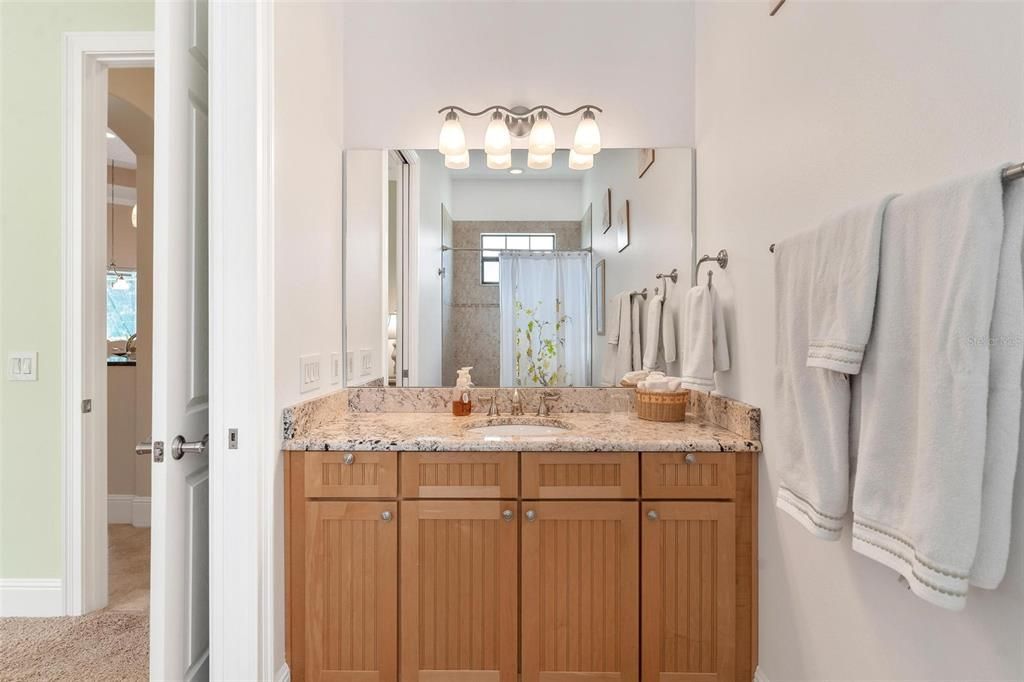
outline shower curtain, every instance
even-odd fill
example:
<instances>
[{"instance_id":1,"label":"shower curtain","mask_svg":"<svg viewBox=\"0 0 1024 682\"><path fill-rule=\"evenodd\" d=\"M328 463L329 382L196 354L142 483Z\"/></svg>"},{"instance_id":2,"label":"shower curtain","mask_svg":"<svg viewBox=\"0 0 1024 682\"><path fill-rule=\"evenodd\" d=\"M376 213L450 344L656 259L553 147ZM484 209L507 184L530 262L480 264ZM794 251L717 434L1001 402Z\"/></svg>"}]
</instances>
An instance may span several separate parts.
<instances>
[{"instance_id":1,"label":"shower curtain","mask_svg":"<svg viewBox=\"0 0 1024 682\"><path fill-rule=\"evenodd\" d=\"M588 386L591 382L590 255L587 251L548 253L505 251L499 255L500 317L500 377L502 386Z\"/></svg>"}]
</instances>

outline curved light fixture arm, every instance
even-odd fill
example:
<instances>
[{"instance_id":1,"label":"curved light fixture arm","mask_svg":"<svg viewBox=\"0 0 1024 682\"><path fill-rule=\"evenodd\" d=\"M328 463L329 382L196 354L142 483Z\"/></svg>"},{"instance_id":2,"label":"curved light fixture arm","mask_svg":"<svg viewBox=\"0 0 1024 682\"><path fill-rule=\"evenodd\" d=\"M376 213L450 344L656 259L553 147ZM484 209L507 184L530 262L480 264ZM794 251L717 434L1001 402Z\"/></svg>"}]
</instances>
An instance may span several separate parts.
<instances>
[{"instance_id":1,"label":"curved light fixture arm","mask_svg":"<svg viewBox=\"0 0 1024 682\"><path fill-rule=\"evenodd\" d=\"M451 111L456 111L468 117L480 117L495 111L499 111L516 118L526 118L541 110L547 111L563 117L572 116L582 111L589 110L603 113L603 109L594 105L582 105L570 111L564 112L548 105L538 105L528 109L515 110L502 105L492 105L478 112L472 112L461 107L452 105L441 108L436 113L440 114Z\"/></svg>"}]
</instances>

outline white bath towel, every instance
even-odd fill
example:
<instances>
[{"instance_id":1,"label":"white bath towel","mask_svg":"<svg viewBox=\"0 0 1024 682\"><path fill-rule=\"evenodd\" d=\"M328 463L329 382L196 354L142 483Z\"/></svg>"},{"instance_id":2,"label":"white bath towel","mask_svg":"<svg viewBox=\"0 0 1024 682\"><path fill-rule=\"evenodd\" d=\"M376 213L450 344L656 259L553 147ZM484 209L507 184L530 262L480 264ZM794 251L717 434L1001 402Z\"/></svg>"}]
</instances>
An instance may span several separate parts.
<instances>
[{"instance_id":1,"label":"white bath towel","mask_svg":"<svg viewBox=\"0 0 1024 682\"><path fill-rule=\"evenodd\" d=\"M977 551L971 571L970 584L987 589L996 589L1005 575L1010 543L1012 497L1020 445L1022 382L1022 367L1024 363L1024 266L1022 262L1022 246L1024 242L1024 181L1005 184L1003 197L1004 231L996 285L996 297L988 341L991 354L989 376L985 465L983 474L981 522Z\"/></svg>"},{"instance_id":2,"label":"white bath towel","mask_svg":"<svg viewBox=\"0 0 1024 682\"><path fill-rule=\"evenodd\" d=\"M997 274L1004 229L1000 173L996 170L893 199L887 210L882 231L879 281L872 334L862 363L858 445L853 500L853 549L893 568L904 576L917 596L954 611L963 607L979 539L986 433L990 361L989 335L992 323Z\"/></svg>"},{"instance_id":3,"label":"white bath towel","mask_svg":"<svg viewBox=\"0 0 1024 682\"><path fill-rule=\"evenodd\" d=\"M623 305L628 305L629 297L629 292L622 292L613 296L609 303L607 311L606 334L606 342L610 345L618 345L620 338L620 323Z\"/></svg>"},{"instance_id":4,"label":"white bath towel","mask_svg":"<svg viewBox=\"0 0 1024 682\"><path fill-rule=\"evenodd\" d=\"M681 375L684 387L705 391L715 390L715 372L729 370L730 362L723 311L718 301L717 293L713 287L699 285L693 287L687 292L683 307L684 333L681 363L682 370Z\"/></svg>"},{"instance_id":5,"label":"white bath towel","mask_svg":"<svg viewBox=\"0 0 1024 682\"><path fill-rule=\"evenodd\" d=\"M631 365L629 369L634 371L643 369L642 351L643 353L641 326L641 305L644 298L637 292L633 292L630 298L631 334L630 344L631 352Z\"/></svg>"},{"instance_id":6,"label":"white bath towel","mask_svg":"<svg viewBox=\"0 0 1024 682\"><path fill-rule=\"evenodd\" d=\"M643 369L648 370L653 370L657 369L660 346L662 335L662 321L664 296L660 294L651 295L647 308L647 316L644 336Z\"/></svg>"},{"instance_id":7,"label":"white bath towel","mask_svg":"<svg viewBox=\"0 0 1024 682\"><path fill-rule=\"evenodd\" d=\"M602 384L606 386L618 386L621 378L630 371L642 369L641 352L640 323L639 317L641 297L636 292L626 291L613 297L609 309L607 332L608 347L605 353L602 365Z\"/></svg>"},{"instance_id":8,"label":"white bath towel","mask_svg":"<svg viewBox=\"0 0 1024 682\"><path fill-rule=\"evenodd\" d=\"M825 220L811 235L814 241L813 282L808 318L810 339L807 355L807 365L847 374L858 374L873 321L878 273L882 221L885 209L895 194L844 211Z\"/></svg>"},{"instance_id":9,"label":"white bath towel","mask_svg":"<svg viewBox=\"0 0 1024 682\"><path fill-rule=\"evenodd\" d=\"M849 446L850 388L847 374L807 366L809 320L813 293L817 285L814 261L818 240L813 231L778 242L775 248L776 345L775 391L779 414L779 447L775 458L779 482L776 504L817 537L834 541L840 538L849 505Z\"/></svg>"}]
</instances>

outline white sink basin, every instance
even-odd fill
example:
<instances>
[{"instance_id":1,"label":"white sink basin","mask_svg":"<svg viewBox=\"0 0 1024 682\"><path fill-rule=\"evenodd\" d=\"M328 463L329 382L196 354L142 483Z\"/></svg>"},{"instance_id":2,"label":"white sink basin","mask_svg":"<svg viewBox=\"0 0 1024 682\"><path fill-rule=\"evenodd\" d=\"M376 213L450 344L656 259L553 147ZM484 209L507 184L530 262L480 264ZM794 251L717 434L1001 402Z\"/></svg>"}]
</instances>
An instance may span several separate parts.
<instances>
[{"instance_id":1,"label":"white sink basin","mask_svg":"<svg viewBox=\"0 0 1024 682\"><path fill-rule=\"evenodd\" d=\"M563 435L570 429L569 425L552 420L545 423L528 422L514 423L486 423L476 426L471 426L466 429L468 433L485 437L487 439L496 439L516 437L547 437Z\"/></svg>"}]
</instances>

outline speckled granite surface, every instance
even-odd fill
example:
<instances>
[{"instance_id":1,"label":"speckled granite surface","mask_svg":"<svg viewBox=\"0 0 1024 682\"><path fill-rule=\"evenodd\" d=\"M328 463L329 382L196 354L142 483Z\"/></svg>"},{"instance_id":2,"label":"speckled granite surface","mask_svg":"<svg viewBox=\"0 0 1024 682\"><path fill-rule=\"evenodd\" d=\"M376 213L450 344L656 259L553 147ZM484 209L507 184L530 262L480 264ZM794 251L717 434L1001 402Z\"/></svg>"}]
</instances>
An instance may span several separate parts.
<instances>
[{"instance_id":1,"label":"speckled granite surface","mask_svg":"<svg viewBox=\"0 0 1024 682\"><path fill-rule=\"evenodd\" d=\"M335 421L288 440L283 445L284 450L480 451L488 450L539 451L760 451L760 441L750 440L700 419L688 418L686 422L664 423L645 421L633 416L586 413L555 414L551 420L570 426L564 435L536 437L505 437L497 439L476 434L468 429L481 423L480 417L455 417L449 414L429 413L349 413L339 414ZM533 423L544 423L544 419L532 418Z\"/></svg>"}]
</instances>

